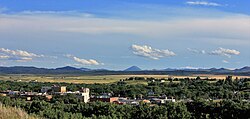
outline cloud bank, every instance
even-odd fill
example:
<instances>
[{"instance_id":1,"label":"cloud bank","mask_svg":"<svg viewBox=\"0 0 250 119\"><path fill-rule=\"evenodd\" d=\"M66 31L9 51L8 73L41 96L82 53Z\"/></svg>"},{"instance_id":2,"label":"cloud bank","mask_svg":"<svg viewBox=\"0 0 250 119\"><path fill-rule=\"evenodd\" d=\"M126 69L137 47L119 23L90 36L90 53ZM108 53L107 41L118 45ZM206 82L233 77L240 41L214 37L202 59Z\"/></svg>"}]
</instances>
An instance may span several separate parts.
<instances>
[{"instance_id":1,"label":"cloud bank","mask_svg":"<svg viewBox=\"0 0 250 119\"><path fill-rule=\"evenodd\" d=\"M133 51L133 55L134 54L138 56L146 57L151 59L158 60L160 58L173 56L177 55L173 52L168 50L164 50L156 49L146 45L141 46L137 45L132 45L131 47Z\"/></svg>"},{"instance_id":2,"label":"cloud bank","mask_svg":"<svg viewBox=\"0 0 250 119\"><path fill-rule=\"evenodd\" d=\"M34 13L33 15L29 15L21 13L13 14L0 14L0 34L6 34L10 32L17 33L27 32L32 33L50 33L59 32L63 34L68 33L75 33L96 35L111 34L128 34L139 35L147 37L166 37L170 38L181 37L185 37L186 39L193 38L191 39L200 38L208 38L212 37L227 41L229 39L242 39L238 42L250 43L248 39L250 38L249 32L250 28L249 20L250 16L246 15L232 14L226 15L221 15L222 17L199 18L195 17L191 17L187 19L182 18L173 20L162 20L161 22L153 20L139 20L113 19L109 18L87 17L77 16L79 17L69 16L59 16L55 13L51 12L49 13L45 14ZM24 32L23 28L27 29ZM194 36L193 33L197 33Z\"/></svg>"}]
</instances>

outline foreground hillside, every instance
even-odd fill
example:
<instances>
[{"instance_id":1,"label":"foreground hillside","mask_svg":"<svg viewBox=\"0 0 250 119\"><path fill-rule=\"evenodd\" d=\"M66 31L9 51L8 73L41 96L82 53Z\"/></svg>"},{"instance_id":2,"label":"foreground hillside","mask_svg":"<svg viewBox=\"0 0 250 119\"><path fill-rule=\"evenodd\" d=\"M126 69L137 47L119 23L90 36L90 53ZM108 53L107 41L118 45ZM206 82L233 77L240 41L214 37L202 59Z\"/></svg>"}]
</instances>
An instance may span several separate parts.
<instances>
[{"instance_id":1,"label":"foreground hillside","mask_svg":"<svg viewBox=\"0 0 250 119\"><path fill-rule=\"evenodd\" d=\"M6 107L1 104L0 105L0 119L39 119L36 117L28 115L25 111L24 111L18 108L10 107Z\"/></svg>"}]
</instances>

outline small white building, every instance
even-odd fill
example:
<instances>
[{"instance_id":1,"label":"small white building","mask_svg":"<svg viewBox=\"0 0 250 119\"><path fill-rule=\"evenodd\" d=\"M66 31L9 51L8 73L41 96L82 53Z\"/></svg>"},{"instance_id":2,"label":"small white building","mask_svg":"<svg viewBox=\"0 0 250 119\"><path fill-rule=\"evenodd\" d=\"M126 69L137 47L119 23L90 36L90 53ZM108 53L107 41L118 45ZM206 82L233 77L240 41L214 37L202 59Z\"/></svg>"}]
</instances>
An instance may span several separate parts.
<instances>
[{"instance_id":1,"label":"small white building","mask_svg":"<svg viewBox=\"0 0 250 119\"><path fill-rule=\"evenodd\" d=\"M164 103L169 102L176 102L176 101L172 96L171 98L165 97L165 99L161 99Z\"/></svg>"},{"instance_id":2,"label":"small white building","mask_svg":"<svg viewBox=\"0 0 250 119\"><path fill-rule=\"evenodd\" d=\"M161 83L164 83L166 81L164 80L160 80Z\"/></svg>"},{"instance_id":3,"label":"small white building","mask_svg":"<svg viewBox=\"0 0 250 119\"><path fill-rule=\"evenodd\" d=\"M88 88L83 88L80 90L80 94L82 97L83 102L87 103L87 101L88 103L90 99L89 92L90 94L90 89Z\"/></svg>"}]
</instances>

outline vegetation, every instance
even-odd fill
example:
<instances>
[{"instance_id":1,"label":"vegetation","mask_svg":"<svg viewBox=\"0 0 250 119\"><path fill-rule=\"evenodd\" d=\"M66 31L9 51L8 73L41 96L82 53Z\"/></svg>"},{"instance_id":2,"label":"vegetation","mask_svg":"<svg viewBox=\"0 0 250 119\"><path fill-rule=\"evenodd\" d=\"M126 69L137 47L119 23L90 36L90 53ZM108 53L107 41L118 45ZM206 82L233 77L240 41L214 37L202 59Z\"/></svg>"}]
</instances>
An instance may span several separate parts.
<instances>
[{"instance_id":1,"label":"vegetation","mask_svg":"<svg viewBox=\"0 0 250 119\"><path fill-rule=\"evenodd\" d=\"M22 100L16 99L11 99L8 97L0 97L0 100L3 104L13 106L19 107L25 110L29 113L38 115L46 118L55 119L73 119L96 118L103 118L103 119L107 118L111 119L116 118L120 118L153 119L151 118L160 119L186 119L193 118L191 119L212 118L216 119L225 118L246 119L250 117L249 113L250 109L250 104L246 102L239 101L226 100L218 103L212 102L207 102L203 100L197 100L193 102L187 103L181 103L183 102L175 103L170 103L164 104L157 106L151 106L148 104L142 103L138 106L126 105L120 105L109 103L98 102L92 103L87 103L78 102L75 104L66 104L62 102L57 101L53 103L42 101L34 101L31 103L26 102Z\"/></svg>"},{"instance_id":2,"label":"vegetation","mask_svg":"<svg viewBox=\"0 0 250 119\"><path fill-rule=\"evenodd\" d=\"M31 83L25 82L1 81L0 82L0 91L7 90L27 91L40 92L41 87L44 86L60 85L67 86L67 90L72 91L76 91L83 87L90 88L91 92L91 95L99 95L103 93L110 93L114 96L129 97L133 98L140 97L140 95L147 97L149 91L153 91L155 96L165 95L170 97L174 97L178 100L185 99L192 99L201 98L210 100L211 99L215 100L216 99L238 99L240 100L245 99L249 99L250 95L250 91L244 91L250 88L250 79L246 78L234 80L230 79L224 80L220 80L216 81L215 79L211 79L207 80L198 78L192 79L187 78L181 79L182 78L176 79L178 78L172 79L170 78L165 82L156 81L161 79L147 78L138 78L134 81L142 80L144 83L146 79L148 83L147 85L143 84L138 84L130 85L126 82L132 81L128 78L116 83L108 84L83 84L61 83L55 83L43 82L45 83L35 82ZM151 81L155 79L155 82Z\"/></svg>"},{"instance_id":3,"label":"vegetation","mask_svg":"<svg viewBox=\"0 0 250 119\"><path fill-rule=\"evenodd\" d=\"M35 116L31 116L29 115L24 111L19 108L9 107L3 106L0 102L0 119L39 119L39 118Z\"/></svg>"},{"instance_id":4,"label":"vegetation","mask_svg":"<svg viewBox=\"0 0 250 119\"><path fill-rule=\"evenodd\" d=\"M173 78L166 79L166 82L161 82L162 79L136 77L138 78L131 78L123 79L117 83L107 84L81 84L59 83L47 83L35 82L31 83L25 82L0 81L0 91L7 90L30 91L34 91L39 92L42 86L49 86L54 84L67 86L67 89L71 91L75 91L82 87L90 88L91 92L91 95L99 95L102 93L107 93L111 92L113 96L118 96L135 98L142 94L144 98L152 95L147 93L152 90L155 96L164 95L174 97L181 102L172 103L172 102L156 105L152 105L141 102L138 106L128 105L121 105L109 103L98 102L84 103L80 101L73 95L59 96L55 96L49 101L39 98L34 99L32 102L28 102L20 98L0 97L0 102L6 106L21 108L30 114L34 114L46 118L56 119L69 118L74 119L97 118L109 119L124 118L153 119L151 118L162 119L204 119L208 118L215 119L245 119L250 118L250 104L249 102L250 94L249 90L250 86L250 79L247 78L232 80L232 77L227 77L226 80L206 79L202 79L199 77L191 79L189 78L179 78L171 79ZM135 84L131 85L126 82L134 81L139 81L148 82L148 84Z\"/></svg>"}]
</instances>

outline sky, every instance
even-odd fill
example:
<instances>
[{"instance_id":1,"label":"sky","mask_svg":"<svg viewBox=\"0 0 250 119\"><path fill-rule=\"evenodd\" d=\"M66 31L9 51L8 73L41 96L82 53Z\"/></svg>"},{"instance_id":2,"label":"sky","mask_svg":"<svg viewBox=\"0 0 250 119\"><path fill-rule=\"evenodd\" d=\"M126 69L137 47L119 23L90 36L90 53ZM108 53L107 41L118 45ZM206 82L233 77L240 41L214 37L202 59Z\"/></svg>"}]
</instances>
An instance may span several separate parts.
<instances>
[{"instance_id":1,"label":"sky","mask_svg":"<svg viewBox=\"0 0 250 119\"><path fill-rule=\"evenodd\" d=\"M250 0L63 0L0 0L0 66L32 66L50 68L66 66L83 67L97 69L106 69L121 70L134 65L138 66L143 69L189 68L218 68L222 67L227 68L239 68L250 65Z\"/></svg>"}]
</instances>

